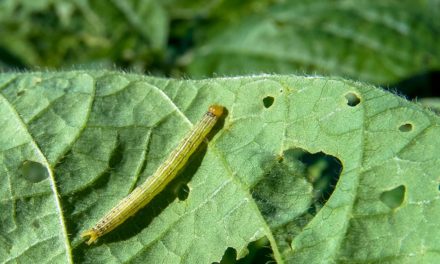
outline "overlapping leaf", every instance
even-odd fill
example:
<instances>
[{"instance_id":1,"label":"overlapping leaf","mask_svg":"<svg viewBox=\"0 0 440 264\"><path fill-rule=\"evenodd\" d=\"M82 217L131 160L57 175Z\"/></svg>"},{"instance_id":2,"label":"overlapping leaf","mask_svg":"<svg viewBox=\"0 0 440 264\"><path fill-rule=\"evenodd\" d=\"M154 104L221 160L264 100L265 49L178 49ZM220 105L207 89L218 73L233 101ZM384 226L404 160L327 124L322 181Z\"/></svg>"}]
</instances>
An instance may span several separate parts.
<instances>
[{"instance_id":1,"label":"overlapping leaf","mask_svg":"<svg viewBox=\"0 0 440 264\"><path fill-rule=\"evenodd\" d=\"M289 1L273 6L265 12L246 16L220 32L213 31L209 40L201 40L194 53L194 60L189 65L189 72L195 76L228 75L252 74L257 72L270 73L314 73L348 77L380 84L393 84L411 76L430 70L438 70L440 66L440 50L438 45L440 28L438 20L439 1L353 1L349 0L333 1L322 1Z\"/></svg>"}]
</instances>

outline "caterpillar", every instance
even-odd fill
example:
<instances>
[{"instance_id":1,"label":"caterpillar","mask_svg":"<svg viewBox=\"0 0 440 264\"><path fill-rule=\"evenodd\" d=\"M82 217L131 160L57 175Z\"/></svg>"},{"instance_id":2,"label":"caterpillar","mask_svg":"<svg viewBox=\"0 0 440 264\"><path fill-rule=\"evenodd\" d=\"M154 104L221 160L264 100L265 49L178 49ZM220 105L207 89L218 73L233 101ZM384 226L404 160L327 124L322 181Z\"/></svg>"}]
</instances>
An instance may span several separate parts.
<instances>
[{"instance_id":1,"label":"caterpillar","mask_svg":"<svg viewBox=\"0 0 440 264\"><path fill-rule=\"evenodd\" d=\"M211 105L206 113L200 121L194 125L194 126L177 146L176 148L158 168L153 175L147 178L145 182L133 190L129 195L124 198L95 224L95 226L82 233L81 238L89 237L89 241L85 242L89 245L97 241L98 238L110 232L130 217L147 204L169 184L175 177L214 126L223 113L225 107L218 105Z\"/></svg>"}]
</instances>

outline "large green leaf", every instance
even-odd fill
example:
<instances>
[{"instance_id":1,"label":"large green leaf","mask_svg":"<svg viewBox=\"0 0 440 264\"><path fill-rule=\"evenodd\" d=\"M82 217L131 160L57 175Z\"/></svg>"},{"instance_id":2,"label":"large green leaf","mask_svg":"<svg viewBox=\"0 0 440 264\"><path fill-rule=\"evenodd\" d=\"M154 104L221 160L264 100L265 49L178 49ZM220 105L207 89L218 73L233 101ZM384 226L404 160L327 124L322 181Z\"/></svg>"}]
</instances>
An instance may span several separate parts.
<instances>
[{"instance_id":1,"label":"large green leaf","mask_svg":"<svg viewBox=\"0 0 440 264\"><path fill-rule=\"evenodd\" d=\"M0 262L5 263L55 263L72 262L115 263L209 263L220 260L228 247L235 249L240 257L246 254L248 243L264 237L269 239L276 261L290 263L378 262L395 263L435 263L440 251L438 220L440 216L439 191L440 175L439 148L440 120L435 114L414 103L374 87L341 79L292 76L261 76L211 79L198 81L161 79L137 75L103 71L92 72L73 71L56 73L4 73L0 75L0 213ZM207 148L203 148L192 158L180 177L147 207L91 247L86 245L78 234L94 225L98 219L118 201L148 177L213 102L224 105L229 111L213 135ZM338 158L343 169L331 197L317 207L314 198L315 185L306 174L319 174L320 168L307 169L297 154L298 150L313 153L321 152ZM190 191L185 195L175 195L183 190Z\"/></svg>"},{"instance_id":2,"label":"large green leaf","mask_svg":"<svg viewBox=\"0 0 440 264\"><path fill-rule=\"evenodd\" d=\"M302 72L344 76L381 84L391 84L421 72L440 69L440 24L438 18L440 14L440 2L436 0L431 1L419 0L392 1L324 0L309 0L305 1L287 1L272 7L265 12L246 16L235 23L216 27L210 37L204 36L195 50L193 60L189 65L189 72L194 76L200 76L249 74L261 72L270 73L285 73Z\"/></svg>"}]
</instances>

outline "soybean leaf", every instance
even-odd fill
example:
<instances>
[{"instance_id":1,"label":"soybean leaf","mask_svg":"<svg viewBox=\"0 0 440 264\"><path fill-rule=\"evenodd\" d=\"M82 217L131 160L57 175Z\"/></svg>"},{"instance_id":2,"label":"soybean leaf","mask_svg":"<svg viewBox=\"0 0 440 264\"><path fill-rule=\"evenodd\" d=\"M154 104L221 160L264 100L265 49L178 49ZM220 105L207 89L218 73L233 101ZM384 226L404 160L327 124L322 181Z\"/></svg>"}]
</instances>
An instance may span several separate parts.
<instances>
[{"instance_id":1,"label":"soybean leaf","mask_svg":"<svg viewBox=\"0 0 440 264\"><path fill-rule=\"evenodd\" d=\"M0 262L20 262L135 263L139 262L192 263L219 262L227 248L235 249L238 258L245 256L250 242L265 238L269 241L275 260L280 263L356 262L435 263L439 256L439 148L439 119L435 114L416 104L370 85L332 78L272 75L198 80L172 80L106 71L69 71L61 72L5 73L0 74L0 212ZM223 104L228 110L223 120L211 136L209 144L198 151L178 178L147 207L92 246L87 246L79 236L82 231L93 226L100 217L152 173L182 137L213 103ZM341 166L333 182L326 177L331 159ZM311 163L309 157L317 157L319 162ZM330 195L326 197L326 187L331 187Z\"/></svg>"}]
</instances>

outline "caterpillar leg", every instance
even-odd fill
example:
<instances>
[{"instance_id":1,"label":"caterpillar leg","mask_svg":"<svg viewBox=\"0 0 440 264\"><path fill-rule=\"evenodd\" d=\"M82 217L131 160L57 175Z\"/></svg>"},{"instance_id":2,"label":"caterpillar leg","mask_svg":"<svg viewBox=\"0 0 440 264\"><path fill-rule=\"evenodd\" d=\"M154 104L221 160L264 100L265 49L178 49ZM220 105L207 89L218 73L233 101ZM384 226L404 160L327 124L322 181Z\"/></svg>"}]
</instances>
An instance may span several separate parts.
<instances>
[{"instance_id":1,"label":"caterpillar leg","mask_svg":"<svg viewBox=\"0 0 440 264\"><path fill-rule=\"evenodd\" d=\"M89 236L89 240L86 243L89 245L93 243L95 243L99 236L97 232L93 229L88 229L90 230L87 230L81 234L81 238L82 236L83 238Z\"/></svg>"}]
</instances>

